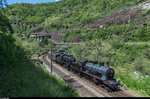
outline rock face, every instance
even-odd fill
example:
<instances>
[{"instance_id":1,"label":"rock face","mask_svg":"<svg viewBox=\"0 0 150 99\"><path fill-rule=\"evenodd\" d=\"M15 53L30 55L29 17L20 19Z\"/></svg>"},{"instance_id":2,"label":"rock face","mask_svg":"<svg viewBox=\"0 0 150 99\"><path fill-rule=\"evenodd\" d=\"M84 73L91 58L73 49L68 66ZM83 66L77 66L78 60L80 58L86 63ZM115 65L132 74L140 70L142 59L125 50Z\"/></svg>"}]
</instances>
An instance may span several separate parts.
<instances>
[{"instance_id":1,"label":"rock face","mask_svg":"<svg viewBox=\"0 0 150 99\"><path fill-rule=\"evenodd\" d=\"M83 28L103 28L101 27L105 24L110 25L116 25L116 24L120 25L125 23L129 23L128 22L133 20L138 14L139 11L140 13L141 9L126 8L128 9L124 9L115 13L113 13L107 16L102 20L98 20L89 24Z\"/></svg>"},{"instance_id":2,"label":"rock face","mask_svg":"<svg viewBox=\"0 0 150 99\"><path fill-rule=\"evenodd\" d=\"M42 27L35 29L30 32L33 33L41 32L45 29Z\"/></svg>"},{"instance_id":3,"label":"rock face","mask_svg":"<svg viewBox=\"0 0 150 99\"><path fill-rule=\"evenodd\" d=\"M146 2L139 4L138 8L139 7L141 7L143 9L148 9L146 10L150 9L150 0L147 0Z\"/></svg>"},{"instance_id":4,"label":"rock face","mask_svg":"<svg viewBox=\"0 0 150 99\"><path fill-rule=\"evenodd\" d=\"M140 24L144 25L145 24L142 19L138 19L135 17L140 16L140 13L145 10L149 10L150 8L150 0L149 0L145 2L133 7L124 9L115 13L113 13L104 17L102 20L97 20L94 22L92 22L84 27L85 28L102 28L102 26L106 24L109 25L120 25L122 24L131 22ZM147 18L149 18L148 16Z\"/></svg>"},{"instance_id":5,"label":"rock face","mask_svg":"<svg viewBox=\"0 0 150 99\"><path fill-rule=\"evenodd\" d=\"M150 3L145 4L143 5L143 9L150 9Z\"/></svg>"},{"instance_id":6,"label":"rock face","mask_svg":"<svg viewBox=\"0 0 150 99\"><path fill-rule=\"evenodd\" d=\"M57 43L58 43L62 42L62 36L63 38L62 34L51 34L52 38L52 40L56 42Z\"/></svg>"},{"instance_id":7,"label":"rock face","mask_svg":"<svg viewBox=\"0 0 150 99\"><path fill-rule=\"evenodd\" d=\"M83 37L82 36L78 36L73 40L76 44L77 43L81 42Z\"/></svg>"}]
</instances>

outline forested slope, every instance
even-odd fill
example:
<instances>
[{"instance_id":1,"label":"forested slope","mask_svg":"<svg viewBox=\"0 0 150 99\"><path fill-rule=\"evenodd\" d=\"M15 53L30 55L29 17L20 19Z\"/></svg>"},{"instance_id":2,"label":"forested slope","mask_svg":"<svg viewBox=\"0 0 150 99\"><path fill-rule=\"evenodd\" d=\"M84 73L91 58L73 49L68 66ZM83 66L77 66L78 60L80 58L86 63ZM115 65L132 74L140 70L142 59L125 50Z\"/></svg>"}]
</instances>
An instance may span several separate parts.
<instances>
[{"instance_id":1,"label":"forested slope","mask_svg":"<svg viewBox=\"0 0 150 99\"><path fill-rule=\"evenodd\" d=\"M116 35L120 37L123 37L127 41L138 41L136 40L144 41L148 41L149 37L149 27L148 29L149 21L149 11L142 11L140 8L132 9L133 5L134 6L147 0L63 0L59 2L48 3L30 4L25 3L9 5L5 10L4 8L4 12L6 12L6 16L12 21L16 20L26 22L43 22L40 26L45 28L45 31L48 31L52 33L59 32L65 32L64 37L64 41L71 41L76 37L80 35L84 36L83 41L89 39L89 40L97 38L103 38L103 39L112 37L112 35ZM22 28L19 26L13 25L14 30L17 32L21 30L28 32L32 30L27 26L25 26ZM140 32L144 31L145 33L143 34ZM105 28L100 28L100 26L102 26ZM26 32L22 32L20 33L24 33ZM90 37L88 36L92 36L92 38ZM88 33L91 32L92 34ZM98 34L99 36L96 35Z\"/></svg>"}]
</instances>

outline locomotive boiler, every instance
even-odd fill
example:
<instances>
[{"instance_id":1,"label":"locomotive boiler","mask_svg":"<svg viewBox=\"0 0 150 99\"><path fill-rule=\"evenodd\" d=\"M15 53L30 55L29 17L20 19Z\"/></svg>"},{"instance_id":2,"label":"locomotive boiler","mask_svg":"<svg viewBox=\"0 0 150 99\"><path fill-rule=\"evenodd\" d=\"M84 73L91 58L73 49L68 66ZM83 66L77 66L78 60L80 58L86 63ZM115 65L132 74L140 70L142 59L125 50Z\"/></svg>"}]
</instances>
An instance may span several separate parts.
<instances>
[{"instance_id":1,"label":"locomotive boiler","mask_svg":"<svg viewBox=\"0 0 150 99\"><path fill-rule=\"evenodd\" d=\"M114 73L115 75L114 69L110 68L109 66L105 67L104 65L100 65L89 62L87 62L83 68L84 68L82 72L87 75L91 77L96 82L100 82L98 83L103 84L107 87L104 87L109 91L114 91L119 89L118 86L120 83L114 79Z\"/></svg>"}]
</instances>

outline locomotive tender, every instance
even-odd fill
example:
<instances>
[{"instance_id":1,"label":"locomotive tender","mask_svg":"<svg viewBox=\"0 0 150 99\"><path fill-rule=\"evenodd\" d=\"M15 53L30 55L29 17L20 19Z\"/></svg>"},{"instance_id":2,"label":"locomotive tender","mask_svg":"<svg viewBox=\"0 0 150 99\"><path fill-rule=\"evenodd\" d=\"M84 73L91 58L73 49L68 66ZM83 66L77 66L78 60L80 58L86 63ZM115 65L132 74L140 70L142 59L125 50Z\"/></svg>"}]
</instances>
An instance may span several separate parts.
<instances>
[{"instance_id":1,"label":"locomotive tender","mask_svg":"<svg viewBox=\"0 0 150 99\"><path fill-rule=\"evenodd\" d=\"M120 82L116 81L116 79L114 79L114 75L115 75L114 69L110 68L109 66L109 62L107 62L107 67L104 66L104 62L100 62L100 65L98 65L98 62L89 61L87 60L80 60L76 61L74 57L71 55L64 54L63 52L60 52L56 51L58 52L53 52L52 58L53 56L53 61L55 61L55 62L65 66L70 72L70 70L76 72L80 75L81 78L83 76L91 79L97 84L99 84L103 86L107 91L114 91L119 90L119 88Z\"/></svg>"}]
</instances>

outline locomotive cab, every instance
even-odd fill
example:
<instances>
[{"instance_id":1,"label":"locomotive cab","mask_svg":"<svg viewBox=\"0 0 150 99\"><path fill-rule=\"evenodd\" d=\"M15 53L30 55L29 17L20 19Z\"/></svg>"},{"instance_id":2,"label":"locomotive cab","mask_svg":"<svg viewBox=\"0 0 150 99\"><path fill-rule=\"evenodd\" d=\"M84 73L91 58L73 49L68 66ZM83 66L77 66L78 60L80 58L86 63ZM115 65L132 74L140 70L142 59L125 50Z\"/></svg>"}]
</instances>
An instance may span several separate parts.
<instances>
[{"instance_id":1,"label":"locomotive cab","mask_svg":"<svg viewBox=\"0 0 150 99\"><path fill-rule=\"evenodd\" d=\"M72 62L69 69L77 72L82 72L81 68L86 64L87 60L77 60L79 61Z\"/></svg>"}]
</instances>

